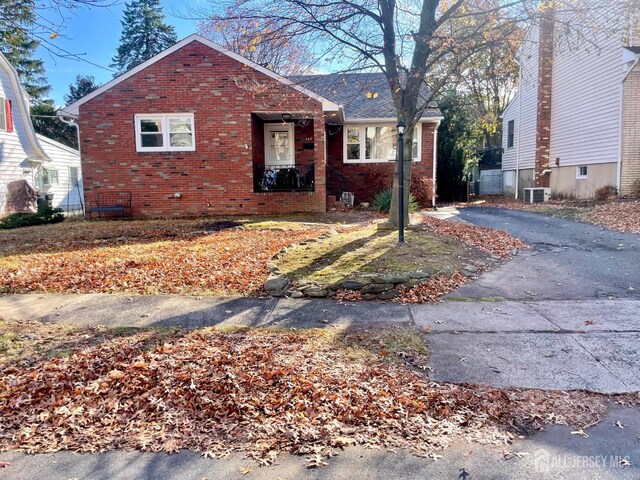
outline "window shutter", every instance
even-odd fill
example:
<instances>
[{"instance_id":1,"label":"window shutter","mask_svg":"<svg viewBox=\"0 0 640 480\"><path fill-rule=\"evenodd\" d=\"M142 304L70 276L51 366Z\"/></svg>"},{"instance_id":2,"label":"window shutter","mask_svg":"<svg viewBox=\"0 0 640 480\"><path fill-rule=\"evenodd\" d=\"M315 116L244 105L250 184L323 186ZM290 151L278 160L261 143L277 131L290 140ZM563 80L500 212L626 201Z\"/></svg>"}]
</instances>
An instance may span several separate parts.
<instances>
[{"instance_id":1,"label":"window shutter","mask_svg":"<svg viewBox=\"0 0 640 480\"><path fill-rule=\"evenodd\" d=\"M5 99L6 131L9 132L13 132L13 128L12 107L11 100L7 99Z\"/></svg>"}]
</instances>

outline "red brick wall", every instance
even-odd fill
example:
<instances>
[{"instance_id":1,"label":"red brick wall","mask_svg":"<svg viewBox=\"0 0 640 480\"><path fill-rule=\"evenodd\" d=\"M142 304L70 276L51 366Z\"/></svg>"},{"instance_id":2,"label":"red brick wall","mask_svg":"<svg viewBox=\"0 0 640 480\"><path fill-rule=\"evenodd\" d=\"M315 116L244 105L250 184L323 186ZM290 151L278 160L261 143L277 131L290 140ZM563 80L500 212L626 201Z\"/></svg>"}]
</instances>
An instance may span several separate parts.
<instances>
[{"instance_id":1,"label":"red brick wall","mask_svg":"<svg viewBox=\"0 0 640 480\"><path fill-rule=\"evenodd\" d=\"M131 191L134 217L161 217L256 213L283 213L297 211L326 211L324 140L325 134L321 103L198 42L192 42L84 104L80 108L83 180L87 201L94 200L96 192L109 189ZM316 192L278 193L253 193L253 159L252 112L303 112L313 117L314 157L316 164ZM136 153L134 114L155 113L194 112L196 152L182 152ZM173 198L176 192L181 192L182 198Z\"/></svg>"},{"instance_id":2,"label":"red brick wall","mask_svg":"<svg viewBox=\"0 0 640 480\"><path fill-rule=\"evenodd\" d=\"M550 173L542 173L549 168L550 152L551 118L552 86L552 77L554 46L554 16L552 10L541 18L540 30L538 80L537 123L536 129L535 176L534 180L537 187L550 187Z\"/></svg>"},{"instance_id":3,"label":"red brick wall","mask_svg":"<svg viewBox=\"0 0 640 480\"><path fill-rule=\"evenodd\" d=\"M355 203L368 202L378 193L378 189L373 180L385 172L391 180L397 166L395 162L383 163L343 163L343 134L342 127L336 126L327 126L327 165L351 180L351 187L355 197ZM421 162L412 162L412 176L426 176L433 179L433 147L435 123L424 123L422 127L422 143ZM327 195L336 195L335 186L330 184L327 187ZM327 172L328 177L331 178L331 172Z\"/></svg>"}]
</instances>

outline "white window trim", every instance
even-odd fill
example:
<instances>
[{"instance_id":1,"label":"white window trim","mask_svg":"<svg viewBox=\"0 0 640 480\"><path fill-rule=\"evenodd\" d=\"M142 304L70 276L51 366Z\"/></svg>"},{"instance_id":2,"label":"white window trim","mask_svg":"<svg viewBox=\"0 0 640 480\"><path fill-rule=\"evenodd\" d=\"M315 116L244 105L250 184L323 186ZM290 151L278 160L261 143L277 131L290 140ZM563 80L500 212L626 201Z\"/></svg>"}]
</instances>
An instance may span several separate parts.
<instances>
[{"instance_id":1,"label":"white window trim","mask_svg":"<svg viewBox=\"0 0 640 480\"><path fill-rule=\"evenodd\" d=\"M295 131L293 123L264 123L264 145L265 153L264 151L265 166L276 165L288 165L295 166ZM268 162L269 134L272 130L286 130L289 132L290 144L289 148L292 161L288 164L274 164Z\"/></svg>"},{"instance_id":2,"label":"white window trim","mask_svg":"<svg viewBox=\"0 0 640 480\"><path fill-rule=\"evenodd\" d=\"M0 125L0 131L7 131L8 124L7 120L5 98L0 96L0 116L2 120L2 122Z\"/></svg>"},{"instance_id":3,"label":"white window trim","mask_svg":"<svg viewBox=\"0 0 640 480\"><path fill-rule=\"evenodd\" d=\"M136 114L134 119L136 140L136 151L141 153L148 152L171 152L192 151L196 151L196 141L194 115L193 113L184 113L176 112L174 113L158 113ZM172 118L189 118L191 123L192 147L186 147L182 146L178 147L170 147L170 141L169 120ZM162 123L163 147L142 147L141 136L142 134L140 124L140 120L150 118L162 118Z\"/></svg>"},{"instance_id":4,"label":"white window trim","mask_svg":"<svg viewBox=\"0 0 640 480\"><path fill-rule=\"evenodd\" d=\"M588 177L588 166L586 165L576 166L576 179L587 179ZM585 168L587 169L587 173L586 175L582 175L580 174L580 170L581 168Z\"/></svg>"},{"instance_id":5,"label":"white window trim","mask_svg":"<svg viewBox=\"0 0 640 480\"><path fill-rule=\"evenodd\" d=\"M394 127L397 125L390 123L361 123L357 124L347 123L343 125L343 163L387 163L391 161L395 161L395 159L366 159L365 156L366 149L365 138L365 127ZM347 129L352 129L354 128L358 128L360 132L360 159L347 159ZM422 127L423 123L421 122L416 125L414 132L414 139L417 135L417 144L418 153L417 157L412 159L415 162L421 162L422 146Z\"/></svg>"}]
</instances>

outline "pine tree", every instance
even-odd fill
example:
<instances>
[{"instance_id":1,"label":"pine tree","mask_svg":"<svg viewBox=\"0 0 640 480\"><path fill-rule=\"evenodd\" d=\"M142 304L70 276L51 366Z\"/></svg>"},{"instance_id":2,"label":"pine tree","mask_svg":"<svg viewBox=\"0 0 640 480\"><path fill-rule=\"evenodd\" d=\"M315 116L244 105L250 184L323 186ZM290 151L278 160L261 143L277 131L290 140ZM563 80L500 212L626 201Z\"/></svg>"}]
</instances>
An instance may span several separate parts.
<instances>
[{"instance_id":1,"label":"pine tree","mask_svg":"<svg viewBox=\"0 0 640 480\"><path fill-rule=\"evenodd\" d=\"M111 67L117 70L116 76L135 67L176 43L177 39L174 27L165 23L165 17L159 0L133 0L126 4L122 25L122 32L116 56L112 60Z\"/></svg>"},{"instance_id":2,"label":"pine tree","mask_svg":"<svg viewBox=\"0 0 640 480\"><path fill-rule=\"evenodd\" d=\"M69 84L69 93L64 96L64 99L67 105L68 105L80 99L97 89L99 86L96 82L93 76L76 75L75 84Z\"/></svg>"},{"instance_id":3,"label":"pine tree","mask_svg":"<svg viewBox=\"0 0 640 480\"><path fill-rule=\"evenodd\" d=\"M0 18L0 51L9 61L18 73L21 83L33 100L37 101L43 99L50 89L44 76L45 70L43 60L32 58L38 46L38 41L32 38L29 33L36 22L35 4L34 0L0 0L0 10L2 14Z\"/></svg>"}]
</instances>

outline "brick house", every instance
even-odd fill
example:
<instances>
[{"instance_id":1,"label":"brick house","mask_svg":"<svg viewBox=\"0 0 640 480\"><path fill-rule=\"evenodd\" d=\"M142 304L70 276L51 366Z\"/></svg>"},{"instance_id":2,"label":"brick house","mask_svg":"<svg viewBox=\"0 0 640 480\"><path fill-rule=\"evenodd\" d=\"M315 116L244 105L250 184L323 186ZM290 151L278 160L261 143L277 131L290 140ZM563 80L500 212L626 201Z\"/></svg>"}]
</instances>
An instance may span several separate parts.
<instances>
[{"instance_id":1,"label":"brick house","mask_svg":"<svg viewBox=\"0 0 640 480\"><path fill-rule=\"evenodd\" d=\"M86 201L91 202L97 193L110 190L131 192L134 217L165 217L228 214L265 214L299 212L325 212L328 199L339 198L344 191L354 193L356 203L370 200L375 193L371 176L392 172L395 153L395 112L384 76L380 74L337 75L284 78L197 35L191 35L158 55L63 109L60 115L75 118L80 127L82 166ZM426 111L418 126L414 149L413 174L434 178L436 129L442 116L435 106Z\"/></svg>"},{"instance_id":2,"label":"brick house","mask_svg":"<svg viewBox=\"0 0 640 480\"><path fill-rule=\"evenodd\" d=\"M602 11L592 12L586 17L573 18L577 13L570 10L554 13L551 9L538 23L531 26L517 54L520 71L519 91L503 113L503 149L502 166L505 195L523 197L523 189L533 187L549 188L552 195L582 198L592 197L596 189L606 186L615 186L622 195L630 194L640 186L640 136L637 131L640 120L640 35L637 12L630 10L629 15L611 18L601 15Z\"/></svg>"}]
</instances>

